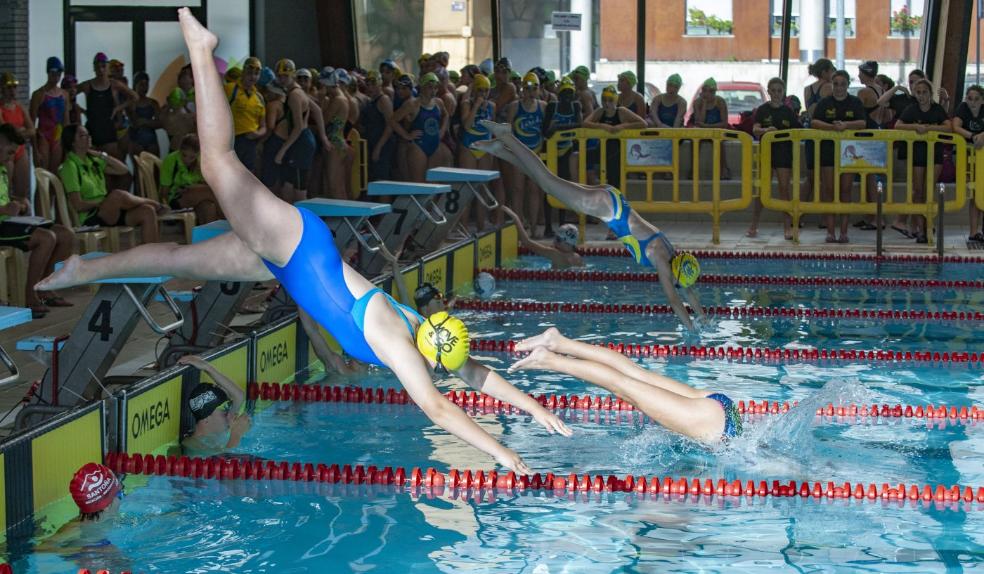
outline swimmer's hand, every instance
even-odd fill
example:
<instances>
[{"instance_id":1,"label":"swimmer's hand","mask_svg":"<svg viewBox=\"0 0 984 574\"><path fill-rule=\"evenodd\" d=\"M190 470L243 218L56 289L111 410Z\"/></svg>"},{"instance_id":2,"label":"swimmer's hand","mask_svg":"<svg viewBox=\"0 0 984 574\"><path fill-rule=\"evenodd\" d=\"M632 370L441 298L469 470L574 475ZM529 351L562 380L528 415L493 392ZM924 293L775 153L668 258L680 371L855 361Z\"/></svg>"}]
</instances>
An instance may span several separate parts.
<instances>
[{"instance_id":1,"label":"swimmer's hand","mask_svg":"<svg viewBox=\"0 0 984 574\"><path fill-rule=\"evenodd\" d=\"M531 469L526 464L519 455L510 449L504 448L504 452L496 457L496 461L502 466L514 471L518 476L529 475L533 473Z\"/></svg>"},{"instance_id":2,"label":"swimmer's hand","mask_svg":"<svg viewBox=\"0 0 984 574\"><path fill-rule=\"evenodd\" d=\"M533 415L534 419L551 434L559 434L568 437L573 436L573 431L555 414L545 409L541 409L541 411Z\"/></svg>"},{"instance_id":3,"label":"swimmer's hand","mask_svg":"<svg viewBox=\"0 0 984 574\"><path fill-rule=\"evenodd\" d=\"M177 365L189 365L194 367L198 369L203 369L209 365L209 364L200 357L196 355L186 355L181 357L177 361Z\"/></svg>"}]
</instances>

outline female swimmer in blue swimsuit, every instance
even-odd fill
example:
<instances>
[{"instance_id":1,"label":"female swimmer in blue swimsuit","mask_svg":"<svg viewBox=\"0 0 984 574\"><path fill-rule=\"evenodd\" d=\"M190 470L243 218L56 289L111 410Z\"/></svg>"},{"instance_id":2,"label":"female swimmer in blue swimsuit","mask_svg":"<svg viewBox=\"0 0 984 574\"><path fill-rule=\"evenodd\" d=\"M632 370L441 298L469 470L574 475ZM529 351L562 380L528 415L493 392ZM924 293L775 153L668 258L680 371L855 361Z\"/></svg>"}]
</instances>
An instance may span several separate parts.
<instances>
[{"instance_id":1,"label":"female swimmer in blue swimsuit","mask_svg":"<svg viewBox=\"0 0 984 574\"><path fill-rule=\"evenodd\" d=\"M441 98L436 97L439 80L434 73L428 73L421 77L418 96L408 101L391 115L389 123L393 131L411 144L407 148L408 180L415 182L424 182L427 169L440 166L442 155L438 151L449 124L449 115ZM409 129L404 128L403 121L410 121Z\"/></svg>"},{"instance_id":2,"label":"female swimmer in blue swimsuit","mask_svg":"<svg viewBox=\"0 0 984 574\"><path fill-rule=\"evenodd\" d=\"M529 412L549 432L570 435L571 431L560 419L491 370L467 357L466 328L455 318L440 313L426 319L393 300L341 260L329 228L315 215L278 199L238 161L232 148L232 117L212 55L218 40L183 7L177 13L193 64L201 148L201 169L234 231L194 245L145 244L117 254L85 261L75 256L67 261L62 269L41 282L38 287L77 285L108 277L168 275L194 279L228 281L263 281L276 277L302 309L327 329L353 358L391 368L413 400L438 425L494 457L501 465L525 475L531 471L518 454L500 444L471 418L443 396L433 383L431 367L450 367L472 387ZM452 330L460 337L452 341Z\"/></svg>"},{"instance_id":3,"label":"female swimmer in blue swimsuit","mask_svg":"<svg viewBox=\"0 0 984 574\"><path fill-rule=\"evenodd\" d=\"M494 140L476 142L473 146L512 164L529 176L546 192L576 211L604 220L639 265L656 268L661 285L673 309L687 329L694 331L694 324L676 288L681 288L698 318L702 318L702 309L693 285L699 274L699 266L693 255L677 252L661 231L634 211L618 189L609 185L589 186L567 181L551 173L535 154L513 135L510 125L485 121L484 123L495 136Z\"/></svg>"},{"instance_id":4,"label":"female swimmer in blue swimsuit","mask_svg":"<svg viewBox=\"0 0 984 574\"><path fill-rule=\"evenodd\" d=\"M673 379L646 370L624 355L604 347L568 339L553 327L541 334L517 343L516 351L530 351L529 355L514 364L508 371L527 370L546 370L568 374L609 390L669 430L712 445L742 435L742 420L736 406L727 395L696 389Z\"/></svg>"}]
</instances>

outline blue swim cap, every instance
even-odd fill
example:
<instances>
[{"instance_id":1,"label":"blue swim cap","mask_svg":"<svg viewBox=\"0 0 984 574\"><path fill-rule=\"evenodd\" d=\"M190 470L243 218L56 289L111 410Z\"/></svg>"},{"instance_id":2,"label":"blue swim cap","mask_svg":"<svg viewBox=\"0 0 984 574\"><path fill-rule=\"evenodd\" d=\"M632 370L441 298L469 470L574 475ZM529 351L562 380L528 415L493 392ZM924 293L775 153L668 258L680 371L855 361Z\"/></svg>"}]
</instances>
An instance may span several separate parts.
<instances>
[{"instance_id":1,"label":"blue swim cap","mask_svg":"<svg viewBox=\"0 0 984 574\"><path fill-rule=\"evenodd\" d=\"M260 74L257 81L257 85L262 88L264 88L268 85L274 80L275 76L273 70L269 67L263 67L260 72Z\"/></svg>"}]
</instances>

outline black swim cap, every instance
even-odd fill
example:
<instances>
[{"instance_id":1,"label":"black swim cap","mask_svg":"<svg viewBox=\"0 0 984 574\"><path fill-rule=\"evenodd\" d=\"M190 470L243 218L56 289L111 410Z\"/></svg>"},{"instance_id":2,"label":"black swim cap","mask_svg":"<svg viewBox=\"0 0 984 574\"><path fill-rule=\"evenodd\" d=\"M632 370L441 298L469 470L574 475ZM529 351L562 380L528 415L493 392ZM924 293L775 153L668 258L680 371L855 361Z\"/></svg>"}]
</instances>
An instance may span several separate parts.
<instances>
[{"instance_id":1,"label":"black swim cap","mask_svg":"<svg viewBox=\"0 0 984 574\"><path fill-rule=\"evenodd\" d=\"M196 422L203 420L209 416L220 406L228 401L228 396L222 389L215 385L206 383L199 383L193 390L189 398L189 406L192 413L195 418Z\"/></svg>"}]
</instances>

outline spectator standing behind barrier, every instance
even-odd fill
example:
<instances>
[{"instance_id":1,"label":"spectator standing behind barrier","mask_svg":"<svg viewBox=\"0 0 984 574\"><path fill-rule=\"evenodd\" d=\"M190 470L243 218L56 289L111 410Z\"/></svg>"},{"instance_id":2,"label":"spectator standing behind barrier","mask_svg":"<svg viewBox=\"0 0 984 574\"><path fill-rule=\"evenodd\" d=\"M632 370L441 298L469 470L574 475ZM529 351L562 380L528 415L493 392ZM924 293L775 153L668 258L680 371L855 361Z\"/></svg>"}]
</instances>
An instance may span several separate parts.
<instances>
[{"instance_id":1,"label":"spectator standing behind barrier","mask_svg":"<svg viewBox=\"0 0 984 574\"><path fill-rule=\"evenodd\" d=\"M205 181L201 171L199 141L196 134L188 134L182 141L178 149L167 155L162 164L160 176L160 195L172 209L194 209L196 216L196 222L200 225L219 219L218 203L213 193Z\"/></svg>"},{"instance_id":2,"label":"spectator standing behind barrier","mask_svg":"<svg viewBox=\"0 0 984 574\"><path fill-rule=\"evenodd\" d=\"M769 101L755 110L754 118L753 135L758 139L771 132L801 128L796 113L785 104L786 92L785 84L781 78L772 78L768 84ZM778 181L778 197L787 202L790 198L790 188L792 173L793 149L791 141L771 143L771 165ZM756 237L763 204L759 198L755 198L752 223L746 235L750 237ZM783 213L785 240L791 240L793 237L791 216L787 213Z\"/></svg>"},{"instance_id":3,"label":"spectator standing behind barrier","mask_svg":"<svg viewBox=\"0 0 984 574\"><path fill-rule=\"evenodd\" d=\"M86 111L77 102L78 86L78 82L76 77L70 74L65 74L61 82L60 87L67 92L69 106L67 116L66 125L73 124L78 125L82 123L82 115ZM67 150L62 150L63 155ZM52 164L53 170L56 166Z\"/></svg>"},{"instance_id":4,"label":"spectator standing behind barrier","mask_svg":"<svg viewBox=\"0 0 984 574\"><path fill-rule=\"evenodd\" d=\"M666 93L655 96L649 107L648 126L664 128L682 128L687 108L687 100L678 94L682 85L682 78L677 74L671 74L666 81Z\"/></svg>"},{"instance_id":5,"label":"spectator standing behind barrier","mask_svg":"<svg viewBox=\"0 0 984 574\"><path fill-rule=\"evenodd\" d=\"M800 121L803 128L810 128L813 115L816 107L823 98L829 97L832 93L832 87L831 80L836 69L830 59L822 58L809 66L808 71L816 80L804 88L804 109ZM812 200L814 196L814 172L817 165L816 143L812 140L807 140L804 145L805 159L804 182L801 188L801 197ZM825 226L821 222L821 228Z\"/></svg>"},{"instance_id":6,"label":"spectator standing behind barrier","mask_svg":"<svg viewBox=\"0 0 984 574\"><path fill-rule=\"evenodd\" d=\"M590 71L587 67L582 65L577 67L571 71L570 76L575 83L576 96L584 113L589 114L599 107L597 96L594 92L588 85L588 81L590 78Z\"/></svg>"},{"instance_id":7,"label":"spectator standing behind barrier","mask_svg":"<svg viewBox=\"0 0 984 574\"><path fill-rule=\"evenodd\" d=\"M913 87L913 94L917 103L909 106L900 116L895 128L901 130L914 131L919 134L926 134L932 132L952 132L952 126L946 111L942 105L933 101L933 86L928 80L922 79L917 81ZM913 147L912 168L912 201L918 204L925 203L927 199L927 188L926 174L928 159L927 142L914 142ZM914 215L909 218L909 233L919 243L928 243L925 215ZM933 164L933 188L941 175L943 158L943 146L938 144L933 146L934 166ZM908 146L900 146L900 159L907 159ZM893 226L897 228L904 223L904 219L900 217Z\"/></svg>"},{"instance_id":8,"label":"spectator standing behind barrier","mask_svg":"<svg viewBox=\"0 0 984 574\"><path fill-rule=\"evenodd\" d=\"M59 177L62 182L69 201L78 214L80 224L111 227L121 225L141 228L143 243L158 242L157 212L165 210L163 205L150 199L139 197L120 189L107 190L106 173L115 175L128 173L127 166L109 154L91 148L89 133L85 127L73 125L65 128L62 135L62 147L68 151L65 159L59 169Z\"/></svg>"},{"instance_id":9,"label":"spectator standing behind barrier","mask_svg":"<svg viewBox=\"0 0 984 574\"><path fill-rule=\"evenodd\" d=\"M693 127L713 129L730 129L727 102L721 97L717 95L717 84L715 78L708 78L702 85L700 94L693 104L693 112L690 118L690 123ZM726 148L722 141L720 151L720 173L722 179L730 179L731 175L727 166L726 155ZM699 146L695 146L694 155L694 164L693 168L696 175L699 165Z\"/></svg>"},{"instance_id":10,"label":"spectator standing behind barrier","mask_svg":"<svg viewBox=\"0 0 984 574\"><path fill-rule=\"evenodd\" d=\"M92 137L92 147L105 152L118 159L125 157L125 150L119 148L116 126L116 119L124 110L130 101L138 100L139 96L120 81L109 77L109 60L105 53L99 52L93 57L93 66L95 77L79 84L78 90L86 96L86 128Z\"/></svg>"},{"instance_id":11,"label":"spectator standing behind barrier","mask_svg":"<svg viewBox=\"0 0 984 574\"><path fill-rule=\"evenodd\" d=\"M871 130L882 129L891 119L891 111L879 103L879 99L883 94L882 87L877 81L879 67L877 61L865 61L859 67L859 79L863 86L856 95L861 101L866 113L866 129ZM870 203L875 203L877 199L877 183L885 177L881 174L870 174L865 177L865 188L866 200ZM875 230L879 226L884 227L884 221L874 222L874 215L865 215L852 226L864 230Z\"/></svg>"},{"instance_id":12,"label":"spectator standing behind barrier","mask_svg":"<svg viewBox=\"0 0 984 574\"><path fill-rule=\"evenodd\" d=\"M494 169L493 157L480 150L471 147L473 143L491 139L491 134L480 122L484 120L493 120L496 114L495 103L489 100L491 82L483 75L477 72L471 80L470 89L460 103L461 117L460 144L458 150L458 164L459 168L490 170ZM479 232L485 229L490 215L478 200L471 203L474 207L476 227ZM503 196L497 200L504 200Z\"/></svg>"},{"instance_id":13,"label":"spectator standing behind barrier","mask_svg":"<svg viewBox=\"0 0 984 574\"><path fill-rule=\"evenodd\" d=\"M60 141L61 131L71 116L71 98L66 90L58 84L62 79L64 67L60 59L56 57L49 57L46 64L47 82L33 93L30 102L30 114L33 125L36 121L38 136L35 141L35 165L49 171L55 171L60 164L63 156Z\"/></svg>"},{"instance_id":14,"label":"spectator standing behind barrier","mask_svg":"<svg viewBox=\"0 0 984 574\"><path fill-rule=\"evenodd\" d=\"M251 420L249 416L241 411L245 401L245 395L241 387L199 356L185 355L176 362L180 365L188 365L207 374L214 380L216 384L201 383L193 389L188 399L188 407L195 420L193 432L182 440L182 446L187 456L208 456L223 453L238 447L243 436L250 428ZM220 408L229 401L229 407L225 409Z\"/></svg>"},{"instance_id":15,"label":"spectator standing behind barrier","mask_svg":"<svg viewBox=\"0 0 984 574\"><path fill-rule=\"evenodd\" d=\"M618 97L618 105L627 109L638 116L643 117L647 116L647 111L645 97L634 89L638 82L636 75L631 71L624 71L618 75L617 79Z\"/></svg>"},{"instance_id":16,"label":"spectator standing behind barrier","mask_svg":"<svg viewBox=\"0 0 984 574\"><path fill-rule=\"evenodd\" d=\"M22 145L18 146L12 162L12 170L9 175L15 194L19 197L30 197L30 159L28 153L27 144L33 141L35 134L34 124L28 111L16 98L16 92L19 82L11 72L5 72L0 75L0 123L12 125L20 135L23 140Z\"/></svg>"},{"instance_id":17,"label":"spectator standing behind barrier","mask_svg":"<svg viewBox=\"0 0 984 574\"><path fill-rule=\"evenodd\" d=\"M558 96L557 101L548 103L544 116L544 137L549 140L558 131L575 129L581 127L583 120L581 105L575 98L576 92L573 80L568 76L564 76L558 84ZM557 142L558 164L558 177L576 182L578 170L577 155L574 142L567 140ZM553 233L552 224L552 217L549 211L545 210L545 226L544 235L549 236ZM560 209L558 213L558 223L562 225L565 221L566 210Z\"/></svg>"},{"instance_id":18,"label":"spectator standing behind barrier","mask_svg":"<svg viewBox=\"0 0 984 574\"><path fill-rule=\"evenodd\" d=\"M160 119L160 107L157 101L147 96L149 88L149 75L145 72L139 72L134 75L134 89L140 98L129 103L128 114L131 119L129 138L128 136L130 156L137 157L141 152L146 151L160 157L161 151L158 143L156 130L162 126Z\"/></svg>"},{"instance_id":19,"label":"spectator standing behind barrier","mask_svg":"<svg viewBox=\"0 0 984 574\"><path fill-rule=\"evenodd\" d=\"M866 124L864 106L858 98L849 94L850 76L845 70L838 70L832 77L832 95L824 98L814 108L811 124L812 129L839 132L864 129ZM822 141L820 148L821 184L821 201L833 201L834 191L835 154L839 152L839 145L833 141ZM833 214L826 215L827 229L826 243L848 243L848 218L846 214L840 216L840 237L835 236L835 218ZM851 202L852 190L855 174L842 172L840 176L840 200L843 205Z\"/></svg>"},{"instance_id":20,"label":"spectator standing behind barrier","mask_svg":"<svg viewBox=\"0 0 984 574\"><path fill-rule=\"evenodd\" d=\"M32 318L39 319L49 312L48 306L64 307L73 305L53 292L37 292L33 287L41 278L53 272L55 262L65 260L73 252L75 236L67 227L50 222L40 223L17 218L30 212L26 196L11 197L7 169L18 147L25 141L12 124L0 124L0 245L14 247L29 254L25 300L32 313Z\"/></svg>"},{"instance_id":21,"label":"spectator standing behind barrier","mask_svg":"<svg viewBox=\"0 0 984 574\"><path fill-rule=\"evenodd\" d=\"M189 106L185 92L176 86L167 97L165 106L161 112L161 122L169 138L169 150L177 150L185 135L196 132L196 116Z\"/></svg>"},{"instance_id":22,"label":"spectator standing behind barrier","mask_svg":"<svg viewBox=\"0 0 984 574\"><path fill-rule=\"evenodd\" d=\"M443 136L449 125L449 116L442 100L436 97L436 93L439 80L433 73L429 73L420 79L419 96L409 98L392 116L389 123L394 132L406 141L407 168L406 179L412 182L424 182L427 169L439 166L437 153ZM405 76L397 80L400 87L405 90ZM409 127L404 126L403 121L409 122Z\"/></svg>"},{"instance_id":23,"label":"spectator standing behind barrier","mask_svg":"<svg viewBox=\"0 0 984 574\"><path fill-rule=\"evenodd\" d=\"M344 70L327 68L322 71L319 81L324 90L323 116L328 146L325 147L326 161L324 167L324 176L329 197L337 199L350 199L347 193L345 163L348 152L348 146L343 133L350 110L351 102L344 89L348 82L348 74Z\"/></svg>"},{"instance_id":24,"label":"spectator standing behind barrier","mask_svg":"<svg viewBox=\"0 0 984 574\"><path fill-rule=\"evenodd\" d=\"M584 119L583 126L590 129L600 129L613 134L625 129L643 129L647 126L644 119L627 108L618 105L618 94L614 86L606 86L602 93L602 107L597 109ZM624 187L621 181L621 164L622 148L621 141L617 138L605 140L606 172L606 180L609 185L622 189Z\"/></svg>"},{"instance_id":25,"label":"spectator standing behind barrier","mask_svg":"<svg viewBox=\"0 0 984 574\"><path fill-rule=\"evenodd\" d=\"M241 163L250 171L256 173L257 144L267 134L265 121L266 103L256 84L263 66L257 57L249 57L244 62L241 76L237 83L225 83L225 92L231 108L235 133L234 150Z\"/></svg>"},{"instance_id":26,"label":"spectator standing behind barrier","mask_svg":"<svg viewBox=\"0 0 984 574\"><path fill-rule=\"evenodd\" d=\"M971 144L977 152L984 146L984 87L973 85L967 89L965 99L958 107L952 121L953 131L965 138L970 146ZM981 213L977 206L975 201L971 198L969 210L969 233L968 240L976 242L984 242L984 234L979 232L981 221Z\"/></svg>"},{"instance_id":27,"label":"spectator standing behind barrier","mask_svg":"<svg viewBox=\"0 0 984 574\"><path fill-rule=\"evenodd\" d=\"M539 153L543 144L543 122L546 103L536 97L539 92L539 78L533 73L528 73L522 80L523 86L520 100L511 103L505 113L506 123L510 125L513 133L520 142L535 153ZM503 164L506 188L513 190L512 204L525 220L525 224L530 230L530 234L535 237L539 236L536 230L543 201L543 193L533 180L515 166Z\"/></svg>"},{"instance_id":28,"label":"spectator standing behind barrier","mask_svg":"<svg viewBox=\"0 0 984 574\"><path fill-rule=\"evenodd\" d=\"M402 73L393 60L387 59L379 64L378 68L380 88L383 93L387 95L392 100L395 95L395 81Z\"/></svg>"}]
</instances>

